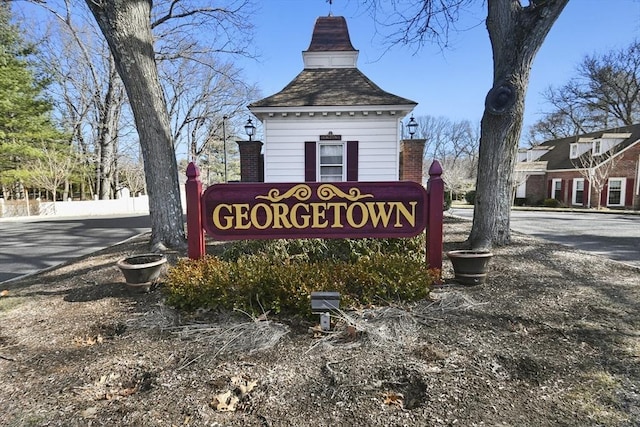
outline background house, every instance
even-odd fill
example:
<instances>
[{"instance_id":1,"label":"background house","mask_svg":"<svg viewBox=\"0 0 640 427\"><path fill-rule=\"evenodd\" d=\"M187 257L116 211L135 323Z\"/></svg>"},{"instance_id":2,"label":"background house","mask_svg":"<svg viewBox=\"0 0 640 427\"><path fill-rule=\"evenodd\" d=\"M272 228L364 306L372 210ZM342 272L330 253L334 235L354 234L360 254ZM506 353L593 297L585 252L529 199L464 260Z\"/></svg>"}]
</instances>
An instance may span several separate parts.
<instances>
[{"instance_id":1,"label":"background house","mask_svg":"<svg viewBox=\"0 0 640 427\"><path fill-rule=\"evenodd\" d=\"M282 91L248 105L249 110L259 119L263 126L264 141L240 142L241 168L242 181L286 182L317 181L392 181L404 179L422 182L422 165L424 140L409 140L401 142L402 120L417 104L413 101L384 91L363 74L357 67L358 51L352 46L345 17L326 16L316 19L310 46L302 53L304 68Z\"/></svg>"},{"instance_id":2,"label":"background house","mask_svg":"<svg viewBox=\"0 0 640 427\"><path fill-rule=\"evenodd\" d=\"M635 209L640 209L640 124L548 141L530 149L520 150L514 174L514 183L518 186L515 198L526 198L528 204L535 204L545 199L556 199L566 206L572 207L601 207Z\"/></svg>"}]
</instances>

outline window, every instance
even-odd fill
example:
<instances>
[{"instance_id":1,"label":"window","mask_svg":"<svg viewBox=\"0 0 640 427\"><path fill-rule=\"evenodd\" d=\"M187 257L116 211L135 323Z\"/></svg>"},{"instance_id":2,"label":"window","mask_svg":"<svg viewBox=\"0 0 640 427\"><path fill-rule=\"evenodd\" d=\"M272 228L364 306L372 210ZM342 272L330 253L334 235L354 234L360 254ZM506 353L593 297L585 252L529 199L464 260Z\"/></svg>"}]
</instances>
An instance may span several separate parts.
<instances>
[{"instance_id":1,"label":"window","mask_svg":"<svg viewBox=\"0 0 640 427\"><path fill-rule=\"evenodd\" d=\"M335 142L337 141L325 142L306 141L304 144L304 153L305 165L304 174L306 182L329 181L358 181L359 158L358 154L359 146L359 141Z\"/></svg>"},{"instance_id":2,"label":"window","mask_svg":"<svg viewBox=\"0 0 640 427\"><path fill-rule=\"evenodd\" d=\"M610 178L608 182L608 187L607 206L624 206L625 178Z\"/></svg>"},{"instance_id":3,"label":"window","mask_svg":"<svg viewBox=\"0 0 640 427\"><path fill-rule=\"evenodd\" d=\"M601 140L594 140L592 149L593 155L600 155L601 153Z\"/></svg>"},{"instance_id":4,"label":"window","mask_svg":"<svg viewBox=\"0 0 640 427\"><path fill-rule=\"evenodd\" d=\"M560 179L553 179L552 182L552 186L551 193L550 197L557 200L562 201L562 180Z\"/></svg>"},{"instance_id":5,"label":"window","mask_svg":"<svg viewBox=\"0 0 640 427\"><path fill-rule=\"evenodd\" d=\"M344 173L345 169L344 164L344 143L321 143L319 146L319 182L345 181Z\"/></svg>"},{"instance_id":6,"label":"window","mask_svg":"<svg viewBox=\"0 0 640 427\"><path fill-rule=\"evenodd\" d=\"M572 205L584 205L584 178L577 178L573 180L573 190Z\"/></svg>"},{"instance_id":7,"label":"window","mask_svg":"<svg viewBox=\"0 0 640 427\"><path fill-rule=\"evenodd\" d=\"M515 197L518 198L522 198L522 199L526 198L526 180L523 180L517 187Z\"/></svg>"},{"instance_id":8,"label":"window","mask_svg":"<svg viewBox=\"0 0 640 427\"><path fill-rule=\"evenodd\" d=\"M578 144L576 143L572 143L570 146L570 159L574 159L578 157Z\"/></svg>"}]
</instances>

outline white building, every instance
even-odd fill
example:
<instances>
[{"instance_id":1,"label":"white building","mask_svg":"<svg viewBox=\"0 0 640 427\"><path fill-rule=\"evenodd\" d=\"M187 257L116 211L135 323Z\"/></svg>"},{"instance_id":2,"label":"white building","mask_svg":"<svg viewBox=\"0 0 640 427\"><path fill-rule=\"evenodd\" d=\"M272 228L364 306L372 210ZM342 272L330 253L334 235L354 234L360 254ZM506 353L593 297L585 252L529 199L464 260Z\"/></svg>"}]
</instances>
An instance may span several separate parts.
<instances>
[{"instance_id":1,"label":"white building","mask_svg":"<svg viewBox=\"0 0 640 427\"><path fill-rule=\"evenodd\" d=\"M264 142L240 142L242 181L286 182L341 181L393 181L404 179L422 182L422 154L424 140L401 140L402 120L418 104L408 99L385 92L362 73L357 67L358 51L352 46L345 17L326 16L317 18L309 48L302 53L304 68L282 91L248 105L250 110L263 124ZM262 157L257 151L262 149Z\"/></svg>"}]
</instances>

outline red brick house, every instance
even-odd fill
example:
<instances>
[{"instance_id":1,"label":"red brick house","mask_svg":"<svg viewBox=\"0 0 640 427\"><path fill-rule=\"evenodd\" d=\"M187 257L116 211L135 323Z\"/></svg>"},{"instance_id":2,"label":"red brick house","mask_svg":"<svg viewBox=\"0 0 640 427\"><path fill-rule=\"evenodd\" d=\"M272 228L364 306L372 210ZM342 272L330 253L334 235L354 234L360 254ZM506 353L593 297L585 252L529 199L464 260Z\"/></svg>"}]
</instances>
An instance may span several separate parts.
<instances>
[{"instance_id":1,"label":"red brick house","mask_svg":"<svg viewBox=\"0 0 640 427\"><path fill-rule=\"evenodd\" d=\"M316 19L309 47L302 53L304 69L279 92L251 103L248 107L251 112L262 124L264 141L239 142L241 159L241 178L242 182L381 181L412 180L422 183L422 155L425 141L416 139L402 140L403 119L413 110L417 103L409 99L386 92L363 74L357 67L358 51L352 46L345 17L326 16Z\"/></svg>"},{"instance_id":2,"label":"red brick house","mask_svg":"<svg viewBox=\"0 0 640 427\"><path fill-rule=\"evenodd\" d=\"M547 141L533 148L520 150L514 176L514 183L518 185L515 198L526 198L527 204L535 204L545 199L557 199L563 205L569 207L601 207L640 210L640 124L583 134L571 137Z\"/></svg>"}]
</instances>

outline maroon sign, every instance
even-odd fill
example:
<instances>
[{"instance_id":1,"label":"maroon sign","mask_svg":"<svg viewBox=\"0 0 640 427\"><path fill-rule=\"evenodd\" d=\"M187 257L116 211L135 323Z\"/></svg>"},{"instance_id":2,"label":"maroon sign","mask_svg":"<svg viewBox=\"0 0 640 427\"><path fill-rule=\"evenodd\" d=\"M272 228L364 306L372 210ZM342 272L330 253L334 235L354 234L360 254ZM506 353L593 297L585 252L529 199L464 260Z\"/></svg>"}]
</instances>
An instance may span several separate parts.
<instances>
[{"instance_id":1,"label":"maroon sign","mask_svg":"<svg viewBox=\"0 0 640 427\"><path fill-rule=\"evenodd\" d=\"M222 240L298 238L412 237L424 230L427 220L427 195L425 189L417 183L404 181L397 182L287 183L248 183L216 184L207 188L202 197L202 209L204 228L211 237Z\"/></svg>"}]
</instances>

